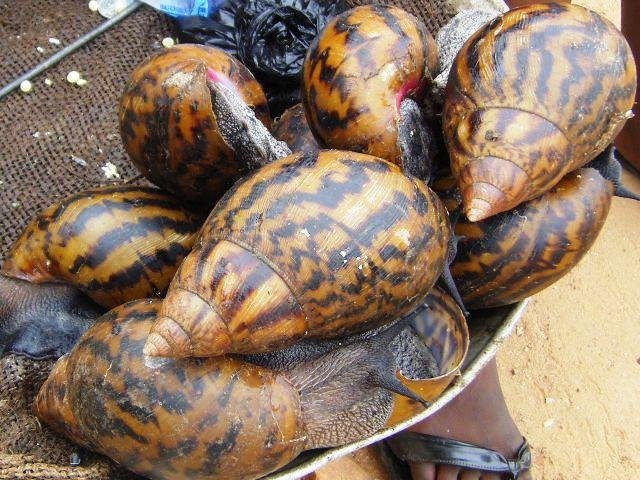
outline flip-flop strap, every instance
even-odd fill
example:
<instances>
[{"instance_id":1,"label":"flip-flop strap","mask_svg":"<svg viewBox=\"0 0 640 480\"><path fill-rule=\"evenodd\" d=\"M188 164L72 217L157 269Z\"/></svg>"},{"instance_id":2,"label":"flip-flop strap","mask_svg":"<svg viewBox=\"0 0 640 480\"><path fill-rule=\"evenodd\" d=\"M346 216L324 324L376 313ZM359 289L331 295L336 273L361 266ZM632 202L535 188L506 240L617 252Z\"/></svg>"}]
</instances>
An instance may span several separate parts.
<instances>
[{"instance_id":1,"label":"flip-flop strap","mask_svg":"<svg viewBox=\"0 0 640 480\"><path fill-rule=\"evenodd\" d=\"M424 463L443 464L460 467L466 469L505 474L509 474L511 479L517 479L520 474L531 468L531 454L529 445L525 439L519 449L515 459L507 459L498 452L467 443L435 436L406 431L399 433L387 441L396 456L405 461L416 463Z\"/></svg>"}]
</instances>

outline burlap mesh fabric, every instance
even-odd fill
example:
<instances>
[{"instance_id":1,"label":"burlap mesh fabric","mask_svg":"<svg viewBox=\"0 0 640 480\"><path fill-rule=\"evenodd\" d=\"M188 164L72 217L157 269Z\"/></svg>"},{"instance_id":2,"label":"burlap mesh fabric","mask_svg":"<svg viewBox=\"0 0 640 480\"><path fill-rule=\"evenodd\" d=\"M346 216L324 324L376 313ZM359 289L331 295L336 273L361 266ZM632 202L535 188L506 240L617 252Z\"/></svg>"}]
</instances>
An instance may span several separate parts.
<instances>
[{"instance_id":1,"label":"burlap mesh fabric","mask_svg":"<svg viewBox=\"0 0 640 480\"><path fill-rule=\"evenodd\" d=\"M128 76L136 65L161 47L160 39L172 34L171 23L148 7L143 7L127 19L33 80L33 92L26 94L17 90L0 101L0 262L30 219L41 210L68 194L104 184L138 181L138 172L128 160L118 133L117 108L122 89ZM52 366L53 361L39 362L11 355L0 358L0 480L19 479L138 479L102 457L79 449L41 424L31 411L33 399ZM25 2L11 2L0 0L0 39L3 48L0 57L0 85L4 85L103 21L102 17L89 11L84 0L44 0ZM423 19L431 32L435 33L454 13L445 0L384 0L376 3L395 4ZM66 74L73 70L79 71L88 83L81 87L66 82ZM103 168L112 163L119 178L108 179ZM70 454L79 453L82 462L80 467L70 467ZM352 6L375 2L364 0L350 0ZM59 46L49 42L50 38L61 40ZM45 85L45 79L51 79L52 85Z\"/></svg>"}]
</instances>

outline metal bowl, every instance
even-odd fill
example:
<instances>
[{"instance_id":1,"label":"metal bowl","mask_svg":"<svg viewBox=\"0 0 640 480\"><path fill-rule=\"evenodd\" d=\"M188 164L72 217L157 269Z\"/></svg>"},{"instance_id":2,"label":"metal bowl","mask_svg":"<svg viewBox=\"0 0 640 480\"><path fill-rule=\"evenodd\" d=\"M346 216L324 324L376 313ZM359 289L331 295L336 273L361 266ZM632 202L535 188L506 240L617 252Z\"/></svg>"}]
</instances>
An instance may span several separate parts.
<instances>
[{"instance_id":1,"label":"metal bowl","mask_svg":"<svg viewBox=\"0 0 640 480\"><path fill-rule=\"evenodd\" d=\"M459 377L453 381L440 397L429 406L410 418L392 427L386 428L367 438L339 447L304 452L292 462L278 471L264 477L263 480L293 480L309 474L330 462L341 457L393 435L421 421L428 418L451 401L477 376L479 372L495 355L499 347L510 335L521 318L528 303L528 299L513 305L474 312L468 320L470 343L468 353L460 371Z\"/></svg>"}]
</instances>

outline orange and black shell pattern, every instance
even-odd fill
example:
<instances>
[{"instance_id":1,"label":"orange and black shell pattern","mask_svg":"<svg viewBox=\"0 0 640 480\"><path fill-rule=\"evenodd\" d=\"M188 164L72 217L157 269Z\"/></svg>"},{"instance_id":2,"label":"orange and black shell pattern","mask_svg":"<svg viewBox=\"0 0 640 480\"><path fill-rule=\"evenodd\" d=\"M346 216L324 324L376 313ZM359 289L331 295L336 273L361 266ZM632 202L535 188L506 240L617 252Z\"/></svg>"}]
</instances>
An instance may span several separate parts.
<instances>
[{"instance_id":1,"label":"orange and black shell pattern","mask_svg":"<svg viewBox=\"0 0 640 480\"><path fill-rule=\"evenodd\" d=\"M192 201L200 200L211 206L239 178L248 172L245 163L237 161L235 154L219 133L216 116L212 108L211 95L207 82L206 68L211 67L220 77L228 79L228 84L245 101L267 128L271 125L266 96L248 69L237 60L216 48L198 45L183 44L168 49L154 56L137 67L126 86L120 105L119 115L121 136L127 152L140 171L154 183L185 199Z\"/></svg>"},{"instance_id":2,"label":"orange and black shell pattern","mask_svg":"<svg viewBox=\"0 0 640 480\"><path fill-rule=\"evenodd\" d=\"M132 471L152 479L201 479L248 480L262 476L286 464L302 451L305 441L300 420L299 394L283 376L273 371L244 362L234 357L219 357L207 359L152 359L143 354L143 347L160 305L158 301L141 300L116 308L102 317L79 341L72 352L59 360L36 398L35 411L40 419L78 444L108 456Z\"/></svg>"},{"instance_id":3,"label":"orange and black shell pattern","mask_svg":"<svg viewBox=\"0 0 640 480\"><path fill-rule=\"evenodd\" d=\"M455 228L456 235L462 236L457 248L457 256L450 268L456 284L466 306L470 308L483 308L511 304L533 295L552 284L571 270L587 252L599 234L608 213L613 193L613 186L594 169L584 168L570 173L551 190L538 198L524 203L512 211L502 213L483 221L474 223L460 221Z\"/></svg>"},{"instance_id":4,"label":"orange and black shell pattern","mask_svg":"<svg viewBox=\"0 0 640 480\"><path fill-rule=\"evenodd\" d=\"M408 355L396 354L399 361L400 371L396 374L403 384L425 401L433 401L438 398L459 372L468 350L470 341L466 318L455 300L443 290L437 286L432 289L422 305L410 314L410 324L415 338L421 339L424 348L428 349L433 359L432 362L425 362L425 355L417 355L412 352ZM394 397L394 408L387 423L387 427L394 426L410 418L425 408L423 404L397 393ZM435 369L431 375L419 374L431 363ZM392 348L405 347L409 344L406 340L402 342L393 341Z\"/></svg>"},{"instance_id":5,"label":"orange and black shell pattern","mask_svg":"<svg viewBox=\"0 0 640 480\"><path fill-rule=\"evenodd\" d=\"M355 8L335 17L309 47L303 70L303 101L309 124L315 135L327 147L362 152L401 164L401 153L398 144L398 124L401 100L413 94L420 98L426 81L437 74L438 57L435 42L421 22L400 8L380 5L367 5Z\"/></svg>"},{"instance_id":6,"label":"orange and black shell pattern","mask_svg":"<svg viewBox=\"0 0 640 480\"><path fill-rule=\"evenodd\" d=\"M423 182L403 174L397 166L378 158L353 152L329 150L305 154L295 154L268 165L236 184L221 200L208 218L198 242L177 273L149 339L147 353L151 355L199 356L216 355L228 352L251 353L281 348L303 337L334 337L365 330L390 322L419 304L442 273L451 234L447 213L439 199Z\"/></svg>"},{"instance_id":7,"label":"orange and black shell pattern","mask_svg":"<svg viewBox=\"0 0 640 480\"><path fill-rule=\"evenodd\" d=\"M490 22L471 37L457 55L450 73L444 110L443 126L452 167L462 193L465 212L472 222L513 208L521 202L537 197L552 187L567 173L584 165L605 149L630 117L636 90L636 71L632 53L626 40L613 24L596 13L579 6L567 4L538 4L511 10Z\"/></svg>"},{"instance_id":8,"label":"orange and black shell pattern","mask_svg":"<svg viewBox=\"0 0 640 480\"><path fill-rule=\"evenodd\" d=\"M321 149L310 128L305 115L304 107L300 103L291 107L284 112L281 117L274 122L272 129L274 137L287 143L292 152L310 152Z\"/></svg>"},{"instance_id":9,"label":"orange and black shell pattern","mask_svg":"<svg viewBox=\"0 0 640 480\"><path fill-rule=\"evenodd\" d=\"M68 197L45 210L28 225L12 247L0 271L1 275L35 283L56 282L72 284L103 307L110 308L134 299L163 296L179 265L189 252L196 238L202 219L181 207L175 199L153 187L115 186L86 191Z\"/></svg>"}]
</instances>

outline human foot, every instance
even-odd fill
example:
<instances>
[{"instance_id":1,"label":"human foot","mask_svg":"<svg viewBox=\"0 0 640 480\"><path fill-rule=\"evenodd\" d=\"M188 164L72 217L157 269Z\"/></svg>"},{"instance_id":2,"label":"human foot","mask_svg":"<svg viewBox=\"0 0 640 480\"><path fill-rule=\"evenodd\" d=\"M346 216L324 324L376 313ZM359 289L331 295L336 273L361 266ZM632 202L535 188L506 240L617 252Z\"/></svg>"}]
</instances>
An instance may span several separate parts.
<instances>
[{"instance_id":1,"label":"human foot","mask_svg":"<svg viewBox=\"0 0 640 480\"><path fill-rule=\"evenodd\" d=\"M453 439L493 450L501 454L507 459L516 459L523 442L523 438L508 411L500 385L496 363L493 359L464 390L450 403L428 419L410 428L413 432ZM431 463L410 463L413 480L499 480L501 475L445 465L438 465ZM530 472L526 471L519 476L519 480L528 480L532 478Z\"/></svg>"}]
</instances>

